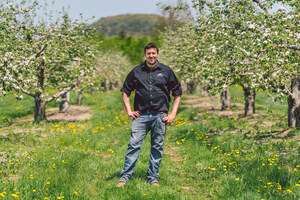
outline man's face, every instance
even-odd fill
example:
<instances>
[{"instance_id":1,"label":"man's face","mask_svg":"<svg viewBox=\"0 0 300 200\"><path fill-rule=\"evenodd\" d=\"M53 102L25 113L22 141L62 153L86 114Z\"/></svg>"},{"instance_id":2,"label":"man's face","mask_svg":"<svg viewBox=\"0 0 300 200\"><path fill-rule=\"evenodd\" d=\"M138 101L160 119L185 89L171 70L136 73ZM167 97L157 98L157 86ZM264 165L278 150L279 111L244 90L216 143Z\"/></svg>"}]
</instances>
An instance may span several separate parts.
<instances>
[{"instance_id":1,"label":"man's face","mask_svg":"<svg viewBox=\"0 0 300 200\"><path fill-rule=\"evenodd\" d=\"M146 55L146 61L147 65L155 65L157 61L158 57L157 49L155 48L149 48L151 49L146 49L145 57Z\"/></svg>"}]
</instances>

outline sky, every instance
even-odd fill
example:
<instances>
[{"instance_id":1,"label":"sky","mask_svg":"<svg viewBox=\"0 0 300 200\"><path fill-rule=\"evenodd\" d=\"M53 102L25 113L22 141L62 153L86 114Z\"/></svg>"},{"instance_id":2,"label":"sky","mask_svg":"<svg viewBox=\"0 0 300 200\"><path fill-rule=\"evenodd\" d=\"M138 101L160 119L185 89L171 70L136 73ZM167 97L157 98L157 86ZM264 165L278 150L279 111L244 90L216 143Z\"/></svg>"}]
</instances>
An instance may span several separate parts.
<instances>
[{"instance_id":1,"label":"sky","mask_svg":"<svg viewBox=\"0 0 300 200\"><path fill-rule=\"evenodd\" d=\"M178 0L55 0L54 4L51 8L57 11L61 11L63 6L73 20L80 18L80 12L86 20L88 18L90 22L94 22L103 17L112 16L123 14L161 14L161 12L157 3L161 2L161 3L169 5L175 5ZM278 8L278 4L275 7L276 11ZM45 1L51 2L51 0L47 0ZM93 20L92 17L96 17Z\"/></svg>"},{"instance_id":2,"label":"sky","mask_svg":"<svg viewBox=\"0 0 300 200\"><path fill-rule=\"evenodd\" d=\"M63 6L69 14L72 19L77 19L80 17L80 13L82 13L84 18L91 18L94 16L96 18L90 21L96 21L103 17L111 16L123 14L135 14L139 13L152 14L160 14L160 9L156 4L160 2L165 3L176 2L176 0L56 0L53 6L50 6L55 10L61 10Z\"/></svg>"}]
</instances>

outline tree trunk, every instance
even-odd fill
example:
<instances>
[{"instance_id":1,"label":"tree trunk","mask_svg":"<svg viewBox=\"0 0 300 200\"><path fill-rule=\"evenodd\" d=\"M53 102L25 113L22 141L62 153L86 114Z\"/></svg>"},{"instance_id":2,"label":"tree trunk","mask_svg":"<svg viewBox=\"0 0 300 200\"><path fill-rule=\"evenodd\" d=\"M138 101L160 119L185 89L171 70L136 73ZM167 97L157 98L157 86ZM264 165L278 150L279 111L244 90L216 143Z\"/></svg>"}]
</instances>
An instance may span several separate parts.
<instances>
[{"instance_id":1,"label":"tree trunk","mask_svg":"<svg viewBox=\"0 0 300 200\"><path fill-rule=\"evenodd\" d=\"M117 88L121 85L121 81L117 80L115 82L115 88Z\"/></svg>"},{"instance_id":2,"label":"tree trunk","mask_svg":"<svg viewBox=\"0 0 300 200\"><path fill-rule=\"evenodd\" d=\"M78 93L77 104L77 105L81 105L82 101L82 96L83 98L82 91L81 89Z\"/></svg>"},{"instance_id":3,"label":"tree trunk","mask_svg":"<svg viewBox=\"0 0 300 200\"><path fill-rule=\"evenodd\" d=\"M91 95L94 95L95 93L95 88L93 86L91 89Z\"/></svg>"},{"instance_id":4,"label":"tree trunk","mask_svg":"<svg viewBox=\"0 0 300 200\"><path fill-rule=\"evenodd\" d=\"M46 101L43 99L41 99L40 94L36 94L35 99L35 110L34 121L37 122L41 121L46 120Z\"/></svg>"},{"instance_id":5,"label":"tree trunk","mask_svg":"<svg viewBox=\"0 0 300 200\"><path fill-rule=\"evenodd\" d=\"M115 90L115 87L114 82L110 81L109 84L109 90Z\"/></svg>"},{"instance_id":6,"label":"tree trunk","mask_svg":"<svg viewBox=\"0 0 300 200\"><path fill-rule=\"evenodd\" d=\"M192 81L188 83L187 84L187 93L190 94L194 93L196 90L196 86L194 82Z\"/></svg>"},{"instance_id":7,"label":"tree trunk","mask_svg":"<svg viewBox=\"0 0 300 200\"><path fill-rule=\"evenodd\" d=\"M296 128L295 127L299 130L300 130L300 77L296 77L298 78L294 78L291 83L291 90L292 96L291 94L288 98L288 126L292 128Z\"/></svg>"},{"instance_id":8,"label":"tree trunk","mask_svg":"<svg viewBox=\"0 0 300 200\"><path fill-rule=\"evenodd\" d=\"M103 82L104 86L104 90L105 92L109 90L109 84L108 80L105 80L104 84Z\"/></svg>"},{"instance_id":9,"label":"tree trunk","mask_svg":"<svg viewBox=\"0 0 300 200\"><path fill-rule=\"evenodd\" d=\"M202 96L207 97L208 95L208 91L209 87L207 86L202 86L201 94Z\"/></svg>"},{"instance_id":10,"label":"tree trunk","mask_svg":"<svg viewBox=\"0 0 300 200\"><path fill-rule=\"evenodd\" d=\"M243 87L245 100L245 116L253 115L255 112L255 97L256 93L255 90L251 90L251 88L249 87Z\"/></svg>"},{"instance_id":11,"label":"tree trunk","mask_svg":"<svg viewBox=\"0 0 300 200\"><path fill-rule=\"evenodd\" d=\"M70 94L68 91L66 94L62 95L61 100L59 107L59 111L60 113L64 113L68 111L70 98Z\"/></svg>"},{"instance_id":12,"label":"tree trunk","mask_svg":"<svg viewBox=\"0 0 300 200\"><path fill-rule=\"evenodd\" d=\"M221 110L225 110L230 108L231 104L230 103L230 97L229 88L227 87L225 87L222 92L221 95L221 103L222 105Z\"/></svg>"},{"instance_id":13,"label":"tree trunk","mask_svg":"<svg viewBox=\"0 0 300 200\"><path fill-rule=\"evenodd\" d=\"M182 81L181 83L182 91L183 93L187 93L187 90L186 83Z\"/></svg>"}]
</instances>

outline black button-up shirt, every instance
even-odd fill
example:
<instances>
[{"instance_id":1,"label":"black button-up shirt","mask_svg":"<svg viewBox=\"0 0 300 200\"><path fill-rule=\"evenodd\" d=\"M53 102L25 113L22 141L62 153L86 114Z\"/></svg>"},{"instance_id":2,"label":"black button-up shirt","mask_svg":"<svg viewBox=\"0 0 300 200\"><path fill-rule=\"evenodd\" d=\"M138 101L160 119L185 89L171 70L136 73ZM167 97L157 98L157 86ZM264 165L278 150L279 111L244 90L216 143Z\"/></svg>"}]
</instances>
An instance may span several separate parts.
<instances>
[{"instance_id":1,"label":"black button-up shirt","mask_svg":"<svg viewBox=\"0 0 300 200\"><path fill-rule=\"evenodd\" d=\"M152 112L163 112L167 113L169 110L170 95L170 91L172 91L172 96L178 96L182 95L182 90L181 85L179 81L171 68L161 63L157 62L156 66L152 68L148 67L145 62L133 68L126 78L122 89L121 90L129 96L133 90L135 90L134 109L136 111L140 111L141 113Z\"/></svg>"}]
</instances>

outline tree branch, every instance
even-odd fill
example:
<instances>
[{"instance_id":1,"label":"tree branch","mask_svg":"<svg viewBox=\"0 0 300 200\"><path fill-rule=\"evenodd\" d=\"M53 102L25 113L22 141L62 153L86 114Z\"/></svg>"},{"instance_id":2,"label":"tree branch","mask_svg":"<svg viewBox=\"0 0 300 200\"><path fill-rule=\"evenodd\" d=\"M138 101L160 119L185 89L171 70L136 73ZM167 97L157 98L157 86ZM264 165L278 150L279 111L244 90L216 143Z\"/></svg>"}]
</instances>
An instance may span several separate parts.
<instances>
[{"instance_id":1,"label":"tree branch","mask_svg":"<svg viewBox=\"0 0 300 200\"><path fill-rule=\"evenodd\" d=\"M243 52L248 56L250 56L252 54L241 47L235 46L237 48Z\"/></svg>"},{"instance_id":2,"label":"tree branch","mask_svg":"<svg viewBox=\"0 0 300 200\"><path fill-rule=\"evenodd\" d=\"M29 58L30 60L35 58L39 57L44 50L45 50L47 45L43 45L41 49L35 54L33 55Z\"/></svg>"},{"instance_id":3,"label":"tree branch","mask_svg":"<svg viewBox=\"0 0 300 200\"><path fill-rule=\"evenodd\" d=\"M287 48L295 50L300 51L300 47L299 47L295 45L292 45Z\"/></svg>"},{"instance_id":4,"label":"tree branch","mask_svg":"<svg viewBox=\"0 0 300 200\"><path fill-rule=\"evenodd\" d=\"M292 92L288 89L286 85L283 85L284 88L286 93L288 93L286 94L292 98L295 98Z\"/></svg>"},{"instance_id":5,"label":"tree branch","mask_svg":"<svg viewBox=\"0 0 300 200\"><path fill-rule=\"evenodd\" d=\"M257 3L261 9L265 11L269 16L270 14L270 12L268 8L264 6L262 2L259 0L253 0L253 2Z\"/></svg>"},{"instance_id":6,"label":"tree branch","mask_svg":"<svg viewBox=\"0 0 300 200\"><path fill-rule=\"evenodd\" d=\"M18 91L19 90L23 93L28 95L34 98L35 98L36 95L24 89L14 80L11 82L15 83L13 84L10 85L12 86L14 90ZM16 88L14 84L16 84L18 87L17 89L17 86Z\"/></svg>"},{"instance_id":7,"label":"tree branch","mask_svg":"<svg viewBox=\"0 0 300 200\"><path fill-rule=\"evenodd\" d=\"M281 45L278 47L282 48L286 48L294 50L300 51L300 47L295 45L285 46L287 45Z\"/></svg>"},{"instance_id":8,"label":"tree branch","mask_svg":"<svg viewBox=\"0 0 300 200\"><path fill-rule=\"evenodd\" d=\"M72 90L80 81L85 75L87 73L84 71L82 71L78 78L68 87L65 88L61 91L55 94L51 97L50 96L47 100L46 98L46 103L50 102L63 95Z\"/></svg>"}]
</instances>

